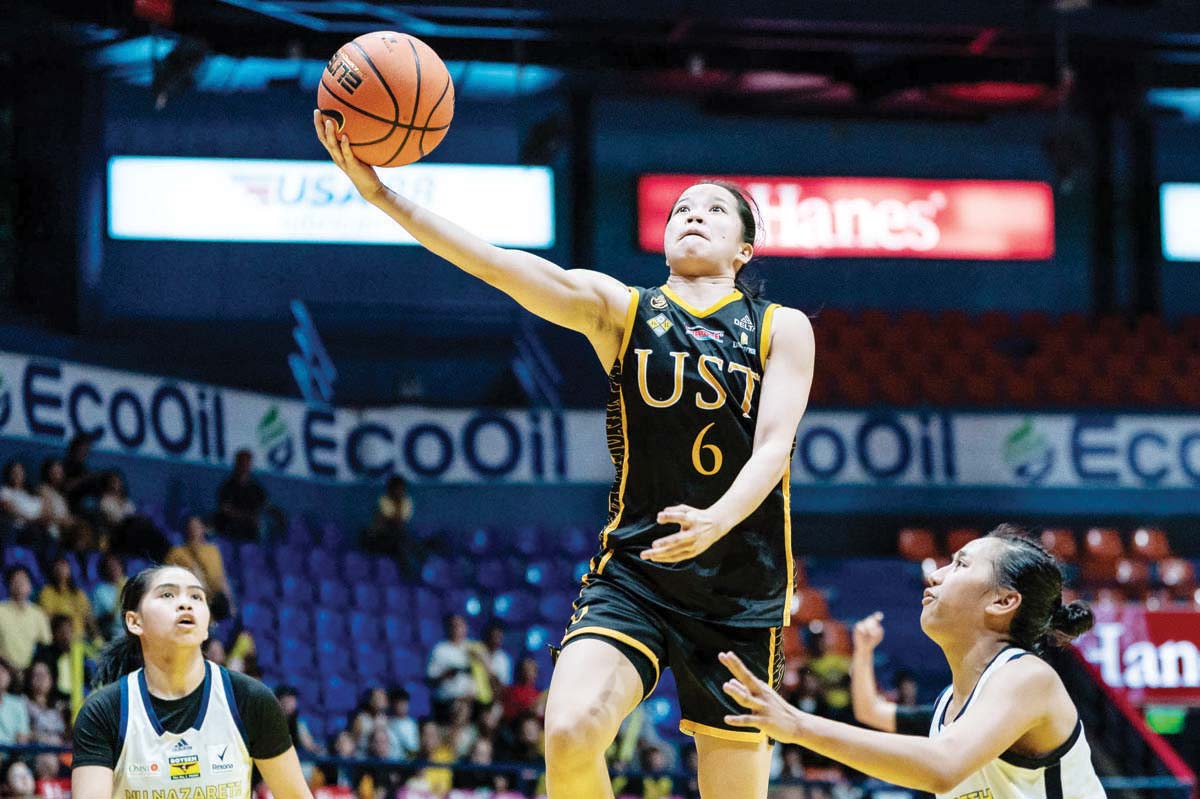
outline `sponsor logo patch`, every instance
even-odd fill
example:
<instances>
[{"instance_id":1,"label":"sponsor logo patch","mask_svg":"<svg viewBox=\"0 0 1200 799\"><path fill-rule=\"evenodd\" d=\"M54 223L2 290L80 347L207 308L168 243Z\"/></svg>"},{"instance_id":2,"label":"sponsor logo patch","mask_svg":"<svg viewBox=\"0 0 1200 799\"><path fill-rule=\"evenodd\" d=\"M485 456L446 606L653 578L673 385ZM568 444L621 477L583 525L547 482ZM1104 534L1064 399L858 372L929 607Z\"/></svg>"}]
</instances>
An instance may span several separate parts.
<instances>
[{"instance_id":1,"label":"sponsor logo patch","mask_svg":"<svg viewBox=\"0 0 1200 799\"><path fill-rule=\"evenodd\" d=\"M171 781L178 780L196 779L200 778L199 759L198 755L189 755L169 758L169 773Z\"/></svg>"},{"instance_id":2,"label":"sponsor logo patch","mask_svg":"<svg viewBox=\"0 0 1200 799\"><path fill-rule=\"evenodd\" d=\"M668 304L666 297L658 293L651 298L650 303L651 308L658 310L662 310L667 308Z\"/></svg>"},{"instance_id":3,"label":"sponsor logo patch","mask_svg":"<svg viewBox=\"0 0 1200 799\"><path fill-rule=\"evenodd\" d=\"M724 335L724 331L714 331L698 326L688 326L686 329L687 334L698 340L710 339L719 342L723 341Z\"/></svg>"},{"instance_id":4,"label":"sponsor logo patch","mask_svg":"<svg viewBox=\"0 0 1200 799\"><path fill-rule=\"evenodd\" d=\"M208 750L210 769L211 773L216 774L232 771L236 768L235 759L233 749L228 743L223 745L209 745Z\"/></svg>"},{"instance_id":5,"label":"sponsor logo patch","mask_svg":"<svg viewBox=\"0 0 1200 799\"><path fill-rule=\"evenodd\" d=\"M748 314L740 318L734 320L735 325L749 332L754 332L755 326Z\"/></svg>"},{"instance_id":6,"label":"sponsor logo patch","mask_svg":"<svg viewBox=\"0 0 1200 799\"><path fill-rule=\"evenodd\" d=\"M660 314L648 320L648 324L658 337L662 337L673 327L673 323L662 314Z\"/></svg>"}]
</instances>

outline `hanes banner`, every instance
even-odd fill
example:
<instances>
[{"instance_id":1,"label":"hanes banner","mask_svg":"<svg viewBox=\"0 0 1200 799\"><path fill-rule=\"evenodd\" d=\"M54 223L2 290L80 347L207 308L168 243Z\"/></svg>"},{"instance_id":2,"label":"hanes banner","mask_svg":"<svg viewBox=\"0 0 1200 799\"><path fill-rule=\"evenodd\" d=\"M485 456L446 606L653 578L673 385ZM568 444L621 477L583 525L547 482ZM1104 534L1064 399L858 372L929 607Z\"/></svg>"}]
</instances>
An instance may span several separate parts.
<instances>
[{"instance_id":1,"label":"hanes banner","mask_svg":"<svg viewBox=\"0 0 1200 799\"><path fill-rule=\"evenodd\" d=\"M928 259L1001 260L1043 260L1054 256L1054 198L1049 184L1039 182L983 180L919 180L884 178L722 176L744 187L753 197L764 225L755 251L762 255L817 257L896 257ZM638 180L638 222L640 247L649 252L663 252L663 226L682 191L707 176L651 174Z\"/></svg>"}]
</instances>

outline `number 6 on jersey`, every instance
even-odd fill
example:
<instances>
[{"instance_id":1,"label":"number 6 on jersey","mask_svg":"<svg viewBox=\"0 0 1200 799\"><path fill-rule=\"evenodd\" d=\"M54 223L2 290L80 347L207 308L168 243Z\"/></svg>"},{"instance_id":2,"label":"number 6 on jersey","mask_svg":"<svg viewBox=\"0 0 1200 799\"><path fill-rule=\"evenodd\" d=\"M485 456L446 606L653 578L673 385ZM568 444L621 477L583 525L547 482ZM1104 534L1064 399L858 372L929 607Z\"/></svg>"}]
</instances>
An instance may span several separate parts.
<instances>
[{"instance_id":1,"label":"number 6 on jersey","mask_svg":"<svg viewBox=\"0 0 1200 799\"><path fill-rule=\"evenodd\" d=\"M723 453L716 444L703 444L704 437L715 424L713 421L703 428L696 437L692 449L692 463L697 472L706 476L711 476L720 471L723 463ZM710 452L712 460L711 468L705 468L702 456L705 450Z\"/></svg>"}]
</instances>

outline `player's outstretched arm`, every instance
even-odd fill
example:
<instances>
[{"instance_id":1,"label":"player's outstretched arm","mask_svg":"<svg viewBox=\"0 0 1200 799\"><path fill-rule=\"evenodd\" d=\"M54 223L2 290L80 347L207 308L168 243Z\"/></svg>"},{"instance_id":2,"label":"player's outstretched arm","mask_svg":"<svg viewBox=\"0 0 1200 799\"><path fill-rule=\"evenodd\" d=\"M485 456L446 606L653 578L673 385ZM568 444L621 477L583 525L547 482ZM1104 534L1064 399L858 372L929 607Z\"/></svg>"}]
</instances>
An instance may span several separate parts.
<instances>
[{"instance_id":1,"label":"player's outstretched arm","mask_svg":"<svg viewBox=\"0 0 1200 799\"><path fill-rule=\"evenodd\" d=\"M507 294L532 313L551 322L584 334L592 343L606 368L612 365L619 347L629 303L629 289L616 279L602 273L580 269L567 270L545 259L524 251L496 247L452 222L393 192L381 182L374 168L356 159L345 136L339 139L333 122L314 110L314 125L318 138L336 165L345 172L361 195L407 230L426 249Z\"/></svg>"},{"instance_id":2,"label":"player's outstretched arm","mask_svg":"<svg viewBox=\"0 0 1200 799\"><path fill-rule=\"evenodd\" d=\"M876 612L857 622L853 631L854 648L851 663L851 695L853 715L858 722L885 732L896 732L896 705L879 694L876 681L874 662L874 651L885 635L882 625L883 613Z\"/></svg>"},{"instance_id":3,"label":"player's outstretched arm","mask_svg":"<svg viewBox=\"0 0 1200 799\"><path fill-rule=\"evenodd\" d=\"M295 748L291 746L287 751L273 758L265 759L255 759L255 763L271 791L272 795L277 799L312 799L312 794L303 773Z\"/></svg>"},{"instance_id":4,"label":"player's outstretched arm","mask_svg":"<svg viewBox=\"0 0 1200 799\"><path fill-rule=\"evenodd\" d=\"M798 744L876 778L914 789L938 794L950 791L973 773L1008 750L1028 732L1047 720L1048 706L1057 678L1048 665L1035 658L1022 658L998 670L964 714L935 738L901 735L865 729L808 714L788 704L779 694L751 673L734 653L723 653L718 657L734 676L722 688L747 711L742 715L726 715L726 724L759 729L779 741ZM1012 702L1013 695L1023 697L1021 702Z\"/></svg>"},{"instance_id":5,"label":"player's outstretched arm","mask_svg":"<svg viewBox=\"0 0 1200 799\"><path fill-rule=\"evenodd\" d=\"M680 524L680 531L657 540L640 557L658 562L676 562L699 555L754 511L780 482L787 468L797 427L806 408L813 375L816 345L808 317L798 310L780 307L775 311L767 362L764 368L758 417L752 454L723 496L708 508L700 509L685 505L673 506L660 511L656 520L661 524Z\"/></svg>"},{"instance_id":6,"label":"player's outstretched arm","mask_svg":"<svg viewBox=\"0 0 1200 799\"><path fill-rule=\"evenodd\" d=\"M113 769L102 766L89 765L75 767L71 773L71 796L78 799L112 799L113 794L114 774Z\"/></svg>"}]
</instances>

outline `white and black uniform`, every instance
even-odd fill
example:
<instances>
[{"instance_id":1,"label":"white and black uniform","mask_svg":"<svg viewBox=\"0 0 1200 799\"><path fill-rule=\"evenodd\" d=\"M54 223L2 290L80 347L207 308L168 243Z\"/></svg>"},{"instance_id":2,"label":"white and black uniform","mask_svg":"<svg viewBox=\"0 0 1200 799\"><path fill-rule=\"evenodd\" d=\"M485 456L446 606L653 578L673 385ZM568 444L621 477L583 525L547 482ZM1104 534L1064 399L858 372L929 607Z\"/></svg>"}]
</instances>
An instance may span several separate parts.
<instances>
[{"instance_id":1,"label":"white and black uniform","mask_svg":"<svg viewBox=\"0 0 1200 799\"><path fill-rule=\"evenodd\" d=\"M936 794L937 799L1103 799L1105 793L1093 766L1090 749L1083 731L1082 721L1078 721L1073 732L1061 746L1042 757L1032 757L1006 752L977 770L949 792ZM962 716L973 699L997 670L1013 660L1032 653L1020 648L1009 648L1000 652L985 669L968 698L954 719L947 721L946 716L953 693L952 686L945 689L936 702L929 737L938 737L944 728Z\"/></svg>"},{"instance_id":2,"label":"white and black uniform","mask_svg":"<svg viewBox=\"0 0 1200 799\"><path fill-rule=\"evenodd\" d=\"M76 728L76 754L72 766L99 765L113 768L113 799L249 799L253 759L269 759L285 752L292 744L286 720L273 695L263 684L207 661L204 683L188 696L178 700L161 700L150 695L143 670L139 669L91 696L81 711ZM251 712L261 733L254 735L243 721L243 710Z\"/></svg>"}]
</instances>

